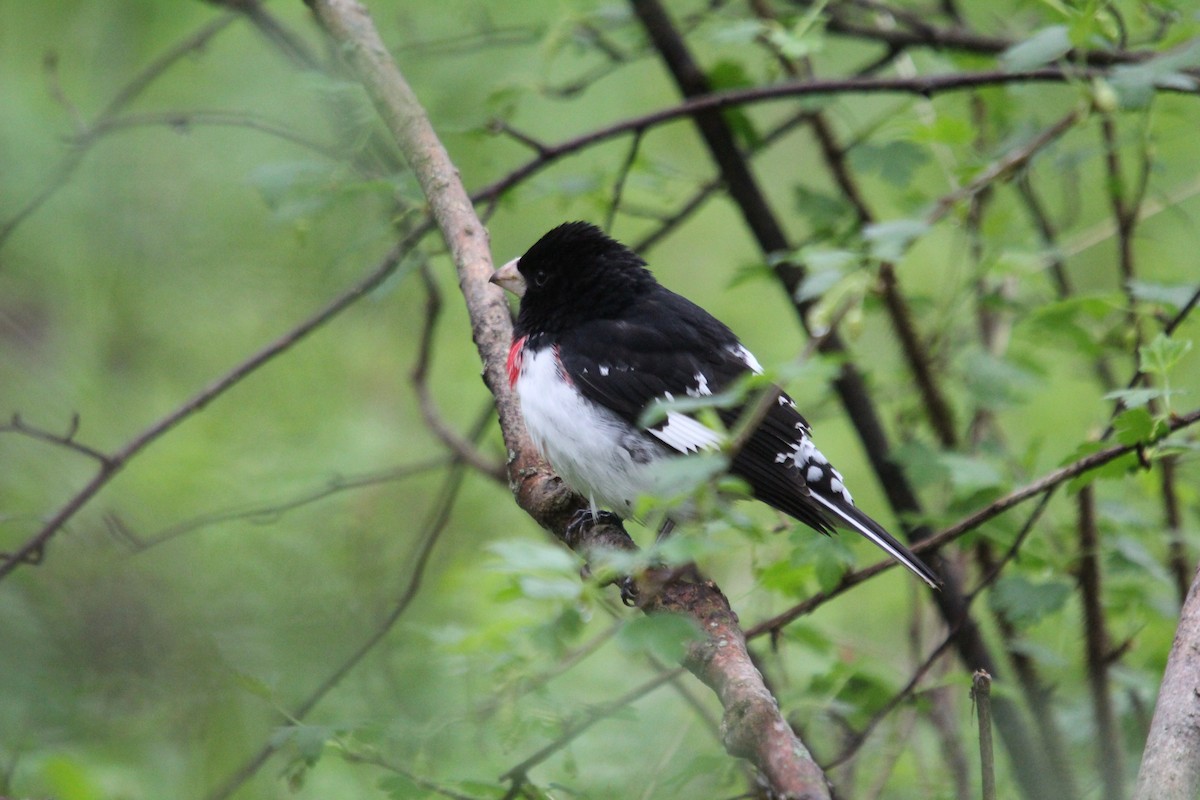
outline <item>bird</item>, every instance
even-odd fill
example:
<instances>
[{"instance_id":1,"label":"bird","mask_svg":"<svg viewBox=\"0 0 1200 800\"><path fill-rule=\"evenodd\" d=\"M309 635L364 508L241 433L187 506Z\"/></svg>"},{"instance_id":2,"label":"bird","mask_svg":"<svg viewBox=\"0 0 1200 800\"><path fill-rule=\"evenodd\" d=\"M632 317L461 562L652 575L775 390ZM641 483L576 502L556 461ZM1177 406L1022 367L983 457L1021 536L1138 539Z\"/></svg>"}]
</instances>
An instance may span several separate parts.
<instances>
[{"instance_id":1,"label":"bird","mask_svg":"<svg viewBox=\"0 0 1200 800\"><path fill-rule=\"evenodd\" d=\"M505 370L532 442L542 456L571 489L588 499L593 518L601 506L622 520L633 517L638 496L663 488L664 460L720 451L730 434L677 401L715 396L762 367L751 352L728 327L698 305L658 283L642 257L587 221L565 222L546 233L522 255L497 268L489 280L520 298ZM864 536L930 586L940 587L940 577L882 526L856 506L841 474L814 444L811 427L787 393L779 389L762 420L731 458L726 469L749 485L751 496L825 535L843 527ZM723 426L733 426L743 408L715 408ZM666 414L647 415L648 408L665 402Z\"/></svg>"}]
</instances>

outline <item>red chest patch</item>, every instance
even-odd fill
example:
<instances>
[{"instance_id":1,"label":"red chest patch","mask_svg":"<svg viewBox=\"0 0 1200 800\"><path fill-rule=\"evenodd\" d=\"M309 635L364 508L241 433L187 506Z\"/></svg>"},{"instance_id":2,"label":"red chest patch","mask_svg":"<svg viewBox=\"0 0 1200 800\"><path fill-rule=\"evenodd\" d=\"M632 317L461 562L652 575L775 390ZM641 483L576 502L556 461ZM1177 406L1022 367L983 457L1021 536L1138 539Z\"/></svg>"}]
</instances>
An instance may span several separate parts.
<instances>
[{"instance_id":1,"label":"red chest patch","mask_svg":"<svg viewBox=\"0 0 1200 800\"><path fill-rule=\"evenodd\" d=\"M510 348L506 364L506 369L510 384L510 388L514 388L519 377L522 366L523 358L523 350L527 337L523 336L513 342Z\"/></svg>"}]
</instances>

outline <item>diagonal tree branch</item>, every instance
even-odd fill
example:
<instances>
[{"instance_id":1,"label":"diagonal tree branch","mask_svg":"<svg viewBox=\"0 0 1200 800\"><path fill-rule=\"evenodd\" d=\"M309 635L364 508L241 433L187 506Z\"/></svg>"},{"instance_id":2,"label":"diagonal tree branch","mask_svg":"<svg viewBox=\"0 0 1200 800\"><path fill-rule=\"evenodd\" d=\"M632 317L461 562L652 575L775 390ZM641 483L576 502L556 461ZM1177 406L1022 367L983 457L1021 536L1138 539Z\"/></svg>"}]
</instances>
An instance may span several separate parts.
<instances>
[{"instance_id":1,"label":"diagonal tree branch","mask_svg":"<svg viewBox=\"0 0 1200 800\"><path fill-rule=\"evenodd\" d=\"M506 374L505 363L511 335L511 317L501 290L488 282L492 271L487 235L449 157L417 99L383 45L366 8L356 0L309 0L309 5L361 81L420 184L452 257L471 322L473 336L483 364L485 381L496 399L502 433L510 456L507 474L520 507L574 548L586 552L597 543L593 531L624 550L634 547L626 534L611 526L576 526L568 537L567 520L585 504L540 462L527 436ZM663 585L641 592L643 609L650 613L668 611L687 614L697 621L706 638L690 646L683 664L717 693L725 709L725 744L729 753L752 760L780 798L828 798L825 777L784 719L749 657L737 620L723 594L709 581L690 583L668 575Z\"/></svg>"},{"instance_id":2,"label":"diagonal tree branch","mask_svg":"<svg viewBox=\"0 0 1200 800\"><path fill-rule=\"evenodd\" d=\"M892 458L889 440L863 375L847 357L847 347L834 328L820 344L821 351L845 357L833 384L895 513L903 520L921 515L921 502L900 465ZM787 236L737 147L727 122L715 108L695 112L694 120L733 197L764 255L784 254L790 249ZM631 4L683 95L692 103L711 97L711 86L659 0L631 0ZM1065 796L1040 752L1030 744L1033 740L1019 708L1011 698L997 698L995 716L1019 780L1028 796ZM970 613L956 576L947 571L941 558L935 555L929 563L944 579L943 589L932 597L947 625L959 632L954 641L958 654L968 669L984 669L995 675L1001 670ZM780 259L774 263L775 274L793 298L805 274L802 266ZM910 540L918 543L932 535L928 527L902 523ZM805 328L807 305L801 301L795 307Z\"/></svg>"}]
</instances>

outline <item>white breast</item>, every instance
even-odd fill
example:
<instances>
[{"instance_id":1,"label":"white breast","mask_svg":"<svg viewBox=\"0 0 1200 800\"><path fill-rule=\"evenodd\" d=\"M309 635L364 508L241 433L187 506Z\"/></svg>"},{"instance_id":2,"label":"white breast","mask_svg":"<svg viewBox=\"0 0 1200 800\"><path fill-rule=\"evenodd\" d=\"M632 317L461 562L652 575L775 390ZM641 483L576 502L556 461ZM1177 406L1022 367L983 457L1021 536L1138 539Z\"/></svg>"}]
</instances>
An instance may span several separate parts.
<instances>
[{"instance_id":1,"label":"white breast","mask_svg":"<svg viewBox=\"0 0 1200 800\"><path fill-rule=\"evenodd\" d=\"M552 347L524 352L516 385L526 426L535 445L559 475L576 491L590 499L594 507L611 509L621 516L629 516L638 495L655 492L654 472L650 462L667 454L664 448L611 412L585 399L571 384L562 371Z\"/></svg>"}]
</instances>

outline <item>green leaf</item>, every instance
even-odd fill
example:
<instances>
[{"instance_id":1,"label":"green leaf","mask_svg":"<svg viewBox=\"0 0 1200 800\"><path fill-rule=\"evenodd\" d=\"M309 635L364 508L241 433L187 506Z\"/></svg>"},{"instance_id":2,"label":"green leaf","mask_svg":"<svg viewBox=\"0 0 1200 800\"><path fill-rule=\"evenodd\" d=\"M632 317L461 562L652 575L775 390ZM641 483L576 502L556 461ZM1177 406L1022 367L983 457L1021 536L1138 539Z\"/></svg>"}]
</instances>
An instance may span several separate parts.
<instances>
[{"instance_id":1,"label":"green leaf","mask_svg":"<svg viewBox=\"0 0 1200 800\"><path fill-rule=\"evenodd\" d=\"M518 586L522 594L529 599L538 600L573 600L579 597L582 591L583 584L579 579L561 576L520 575L517 579Z\"/></svg>"},{"instance_id":2,"label":"green leaf","mask_svg":"<svg viewBox=\"0 0 1200 800\"><path fill-rule=\"evenodd\" d=\"M984 457L945 452L939 454L938 459L947 471L952 486L958 494L972 494L978 491L1006 486L1007 481L1003 472L992 462Z\"/></svg>"},{"instance_id":3,"label":"green leaf","mask_svg":"<svg viewBox=\"0 0 1200 800\"><path fill-rule=\"evenodd\" d=\"M1057 579L1036 584L1022 575L1010 575L999 579L989 592L989 607L1018 628L1033 624L1045 616L1061 609L1071 592L1071 584Z\"/></svg>"},{"instance_id":4,"label":"green leaf","mask_svg":"<svg viewBox=\"0 0 1200 800\"><path fill-rule=\"evenodd\" d=\"M1129 408L1117 416L1113 423L1116 438L1121 444L1128 445L1149 442L1153 437L1157 427L1151 414L1143 407Z\"/></svg>"},{"instance_id":5,"label":"green leaf","mask_svg":"<svg viewBox=\"0 0 1200 800\"><path fill-rule=\"evenodd\" d=\"M1125 408L1132 409L1139 408L1154 400L1165 397L1165 390L1157 388L1140 388L1134 389L1115 390L1104 395L1104 399L1119 401Z\"/></svg>"},{"instance_id":6,"label":"green leaf","mask_svg":"<svg viewBox=\"0 0 1200 800\"><path fill-rule=\"evenodd\" d=\"M619 645L630 652L649 653L665 661L673 663L682 659L691 643L701 641L705 635L691 618L678 614L660 613L630 619L619 631L616 638Z\"/></svg>"},{"instance_id":7,"label":"green leaf","mask_svg":"<svg viewBox=\"0 0 1200 800\"><path fill-rule=\"evenodd\" d=\"M408 778L399 774L391 774L380 779L377 785L380 790L392 800L423 800L429 797L429 792L418 786Z\"/></svg>"},{"instance_id":8,"label":"green leaf","mask_svg":"<svg viewBox=\"0 0 1200 800\"><path fill-rule=\"evenodd\" d=\"M561 547L547 542L528 540L502 540L488 544L487 549L501 560L505 569L512 572L527 572L539 570L545 571L574 572L577 568L577 560L573 555Z\"/></svg>"},{"instance_id":9,"label":"green leaf","mask_svg":"<svg viewBox=\"0 0 1200 800\"><path fill-rule=\"evenodd\" d=\"M1000 57L1002 65L1008 72L1019 72L1036 68L1060 59L1069 52L1072 46L1069 29L1064 25L1055 25L1041 29L1025 40L1008 48Z\"/></svg>"},{"instance_id":10,"label":"green leaf","mask_svg":"<svg viewBox=\"0 0 1200 800\"><path fill-rule=\"evenodd\" d=\"M1120 98L1122 107L1129 110L1142 109L1149 105L1158 88L1172 88L1194 92L1199 84L1196 78L1182 71L1200 67L1200 41L1195 41L1189 45L1142 63L1116 66L1112 71L1109 82Z\"/></svg>"},{"instance_id":11,"label":"green leaf","mask_svg":"<svg viewBox=\"0 0 1200 800\"><path fill-rule=\"evenodd\" d=\"M837 230L853 219L852 208L848 202L841 197L810 189L800 183L792 190L796 210L807 219L813 230L814 235L829 234Z\"/></svg>"},{"instance_id":12,"label":"green leaf","mask_svg":"<svg viewBox=\"0 0 1200 800\"><path fill-rule=\"evenodd\" d=\"M877 173L888 183L898 188L908 188L917 169L929 161L929 156L927 150L910 141L896 140L881 144L866 142L858 145L851 150L849 155L852 166L861 171Z\"/></svg>"},{"instance_id":13,"label":"green leaf","mask_svg":"<svg viewBox=\"0 0 1200 800\"><path fill-rule=\"evenodd\" d=\"M1170 371L1192 348L1192 340L1171 338L1160 332L1151 343L1139 348L1139 357L1142 370L1151 374L1166 377Z\"/></svg>"},{"instance_id":14,"label":"green leaf","mask_svg":"<svg viewBox=\"0 0 1200 800\"><path fill-rule=\"evenodd\" d=\"M920 219L900 219L868 225L863 228L862 234L871 255L877 260L892 262L899 260L912 243L930 229L928 223Z\"/></svg>"},{"instance_id":15,"label":"green leaf","mask_svg":"<svg viewBox=\"0 0 1200 800\"><path fill-rule=\"evenodd\" d=\"M1134 280L1128 282L1129 291L1134 298L1140 301L1165 305L1175 310L1181 309L1190 302L1191 298L1195 295L1197 288L1194 284L1163 284Z\"/></svg>"},{"instance_id":16,"label":"green leaf","mask_svg":"<svg viewBox=\"0 0 1200 800\"><path fill-rule=\"evenodd\" d=\"M969 366L964 371L963 380L972 397L980 406L990 409L1003 409L1021 400L1039 381L1035 373L1006 359L999 357L979 348L971 348L967 356Z\"/></svg>"},{"instance_id":17,"label":"green leaf","mask_svg":"<svg viewBox=\"0 0 1200 800\"><path fill-rule=\"evenodd\" d=\"M843 270L835 268L818 269L814 268L809 270L795 292L794 296L796 301L801 303L819 298L839 283L845 274Z\"/></svg>"}]
</instances>

